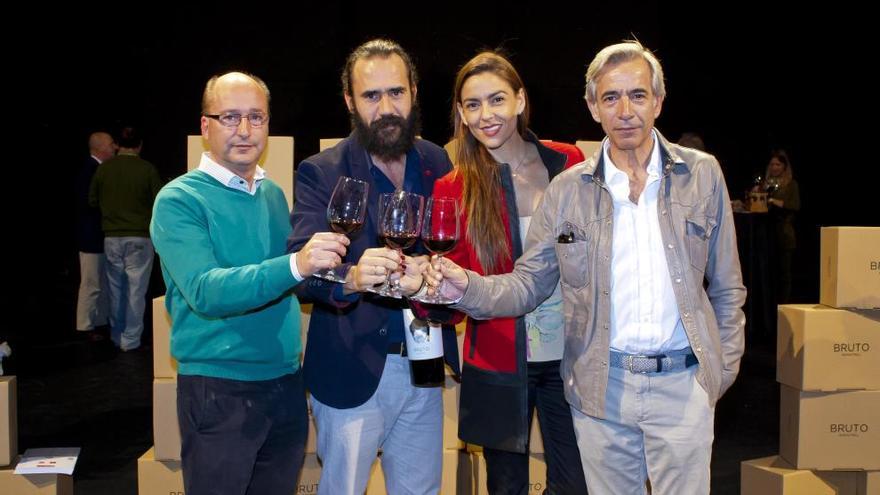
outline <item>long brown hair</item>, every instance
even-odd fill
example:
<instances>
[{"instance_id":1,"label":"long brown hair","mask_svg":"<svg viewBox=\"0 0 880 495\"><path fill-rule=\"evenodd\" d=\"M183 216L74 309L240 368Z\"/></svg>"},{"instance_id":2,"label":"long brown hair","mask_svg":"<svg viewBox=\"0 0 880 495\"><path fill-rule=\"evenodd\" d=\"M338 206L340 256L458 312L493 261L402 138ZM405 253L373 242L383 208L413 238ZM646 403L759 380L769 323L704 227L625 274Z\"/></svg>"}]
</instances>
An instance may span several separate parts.
<instances>
[{"instance_id":1,"label":"long brown hair","mask_svg":"<svg viewBox=\"0 0 880 495\"><path fill-rule=\"evenodd\" d=\"M501 201L499 165L484 146L474 137L461 117L457 106L461 104L462 86L470 77L489 72L506 81L517 94L522 89L525 101L524 109L517 119L517 132L525 138L529 115L528 99L522 79L509 61L495 52L481 52L461 67L456 77L452 110L452 118L457 149L455 159L456 173L461 174L463 184L462 203L467 216L466 236L474 247L478 259L486 274L496 273L502 263L511 259L510 247L506 241L506 235L501 213L503 206Z\"/></svg>"},{"instance_id":2,"label":"long brown hair","mask_svg":"<svg viewBox=\"0 0 880 495\"><path fill-rule=\"evenodd\" d=\"M783 189L790 184L793 178L793 173L790 161L787 152L782 149L776 149L771 152L771 162L774 157L783 164L784 168L779 180L779 187ZM770 178L770 167L769 162L765 172L765 186Z\"/></svg>"}]
</instances>

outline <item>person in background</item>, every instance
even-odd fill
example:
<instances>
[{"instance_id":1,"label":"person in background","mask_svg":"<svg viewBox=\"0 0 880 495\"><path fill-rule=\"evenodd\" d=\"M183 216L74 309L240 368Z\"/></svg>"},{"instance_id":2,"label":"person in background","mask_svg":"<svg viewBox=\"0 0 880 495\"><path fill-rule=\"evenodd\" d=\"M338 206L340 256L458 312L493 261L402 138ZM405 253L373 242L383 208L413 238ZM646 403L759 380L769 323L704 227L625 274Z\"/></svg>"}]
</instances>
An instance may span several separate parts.
<instances>
[{"instance_id":1,"label":"person in background","mask_svg":"<svg viewBox=\"0 0 880 495\"><path fill-rule=\"evenodd\" d=\"M681 146L687 147L701 151L706 151L705 145L703 140L700 135L694 132L683 132L677 144Z\"/></svg>"},{"instance_id":2,"label":"person in background","mask_svg":"<svg viewBox=\"0 0 880 495\"><path fill-rule=\"evenodd\" d=\"M104 337L94 331L98 327L107 325L109 308L109 295L106 271L106 258L104 252L104 237L101 227L101 210L89 204L89 189L98 166L116 155L117 146L110 134L103 132L95 132L90 135L88 142L90 156L86 158L79 171L76 181L76 224L80 266L80 282L77 301L76 330L88 333L90 340L99 340Z\"/></svg>"},{"instance_id":3,"label":"person in background","mask_svg":"<svg viewBox=\"0 0 880 495\"><path fill-rule=\"evenodd\" d=\"M791 270L793 255L797 243L794 222L796 213L800 210L801 205L798 182L794 179L791 163L786 150L778 149L772 152L765 173L764 188L768 194L768 206L772 221L775 246L777 279L777 301L780 305L790 302L792 282L792 274Z\"/></svg>"},{"instance_id":4,"label":"person in background","mask_svg":"<svg viewBox=\"0 0 880 495\"><path fill-rule=\"evenodd\" d=\"M140 347L144 324L145 299L149 284L154 258L154 250L149 233L152 205L162 185L158 172L154 165L140 157L143 142L140 134L135 128L127 127L119 133L119 153L99 166L91 183L89 195L90 205L100 208L110 294L110 311L111 339L123 351L131 351Z\"/></svg>"}]
</instances>

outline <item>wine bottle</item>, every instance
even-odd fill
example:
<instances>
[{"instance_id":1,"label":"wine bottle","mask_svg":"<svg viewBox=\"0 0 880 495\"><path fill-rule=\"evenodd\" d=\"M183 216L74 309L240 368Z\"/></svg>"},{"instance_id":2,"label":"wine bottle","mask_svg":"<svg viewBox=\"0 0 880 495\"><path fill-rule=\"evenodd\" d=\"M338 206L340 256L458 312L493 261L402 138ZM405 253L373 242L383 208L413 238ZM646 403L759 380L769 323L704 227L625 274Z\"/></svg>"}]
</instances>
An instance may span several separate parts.
<instances>
[{"instance_id":1,"label":"wine bottle","mask_svg":"<svg viewBox=\"0 0 880 495\"><path fill-rule=\"evenodd\" d=\"M411 309L404 309L404 322L407 353L410 363L412 384L417 387L426 387L441 386L445 379L445 366L443 356L443 347L442 328L438 325L414 318Z\"/></svg>"}]
</instances>

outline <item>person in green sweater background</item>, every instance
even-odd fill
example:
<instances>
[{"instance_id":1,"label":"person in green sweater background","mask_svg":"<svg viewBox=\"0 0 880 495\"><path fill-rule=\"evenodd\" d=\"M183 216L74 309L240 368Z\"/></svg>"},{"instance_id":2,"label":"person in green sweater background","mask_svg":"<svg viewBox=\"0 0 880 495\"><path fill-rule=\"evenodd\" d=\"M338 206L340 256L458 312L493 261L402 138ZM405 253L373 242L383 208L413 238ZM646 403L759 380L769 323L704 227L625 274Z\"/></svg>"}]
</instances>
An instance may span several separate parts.
<instances>
[{"instance_id":1,"label":"person in green sweater background","mask_svg":"<svg viewBox=\"0 0 880 495\"><path fill-rule=\"evenodd\" d=\"M140 134L135 128L127 127L121 130L118 142L119 148L118 154L99 165L92 180L89 191L89 204L101 210L101 227L104 233L104 247L110 299L109 319L111 328L111 340L123 351L131 351L140 347L144 324L145 298L153 265L154 249L148 232L154 199L162 186L160 176L154 165L140 157L143 142Z\"/></svg>"},{"instance_id":2,"label":"person in green sweater background","mask_svg":"<svg viewBox=\"0 0 880 495\"><path fill-rule=\"evenodd\" d=\"M150 231L160 257L163 276L167 287L166 306L172 318L171 352L178 362L178 413L182 444L182 466L186 494L293 494L303 460L307 429L307 410L299 357L301 352L299 304L291 288L320 269L339 265L349 243L345 236L327 232L315 233L300 251L286 255L286 240L291 230L286 199L280 187L268 178L258 162L268 140L269 106L270 93L265 83L255 76L235 71L209 79L203 95L201 130L210 150L203 154L198 168L170 182L157 196Z\"/></svg>"}]
</instances>

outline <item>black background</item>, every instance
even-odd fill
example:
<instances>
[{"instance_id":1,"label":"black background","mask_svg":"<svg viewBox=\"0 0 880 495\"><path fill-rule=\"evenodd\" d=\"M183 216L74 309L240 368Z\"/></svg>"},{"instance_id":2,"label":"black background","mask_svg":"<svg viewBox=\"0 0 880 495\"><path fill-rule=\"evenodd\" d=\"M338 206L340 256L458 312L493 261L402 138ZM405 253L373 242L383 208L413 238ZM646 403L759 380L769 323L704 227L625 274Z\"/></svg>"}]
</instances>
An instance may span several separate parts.
<instances>
[{"instance_id":1,"label":"black background","mask_svg":"<svg viewBox=\"0 0 880 495\"><path fill-rule=\"evenodd\" d=\"M763 173L772 147L788 148L801 189L803 209L797 223L800 245L795 257L795 298L809 303L818 300L818 227L822 225L877 225L875 153L871 149L874 122L870 46L854 41L861 12L832 5L812 11L799 4L615 2L567 6L546 1L525 6L508 3L406 3L292 5L276 6L254 2L195 6L130 3L63 7L6 21L26 28L6 41L17 70L6 72L11 105L25 104L26 132L8 119L30 152L7 154L8 201L12 201L6 248L13 251L12 275L19 287L9 314L31 321L45 317L47 308L66 324L74 322L69 298L78 278L74 238L73 179L86 153L88 133L134 123L145 132L144 157L155 164L166 181L185 172L185 136L199 133L200 94L208 77L236 68L260 75L272 90L272 135L294 135L296 162L317 151L319 138L347 136L349 125L338 77L346 55L358 44L375 37L392 37L412 54L420 74L418 97L423 110L423 137L441 144L449 139L452 84L457 68L482 48L503 48L523 76L532 104L532 129L542 138L566 141L603 138L601 128L589 115L583 100L583 75L590 60L601 47L635 36L656 53L665 69L668 95L656 126L673 142L685 131L696 131L722 163L732 197L741 197L755 173Z\"/></svg>"}]
</instances>

